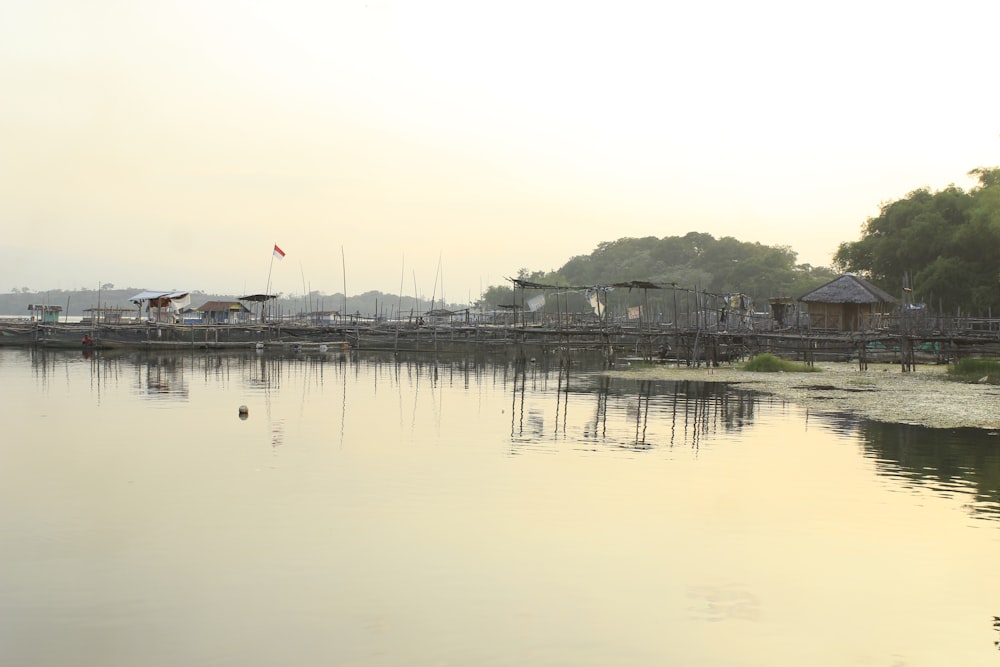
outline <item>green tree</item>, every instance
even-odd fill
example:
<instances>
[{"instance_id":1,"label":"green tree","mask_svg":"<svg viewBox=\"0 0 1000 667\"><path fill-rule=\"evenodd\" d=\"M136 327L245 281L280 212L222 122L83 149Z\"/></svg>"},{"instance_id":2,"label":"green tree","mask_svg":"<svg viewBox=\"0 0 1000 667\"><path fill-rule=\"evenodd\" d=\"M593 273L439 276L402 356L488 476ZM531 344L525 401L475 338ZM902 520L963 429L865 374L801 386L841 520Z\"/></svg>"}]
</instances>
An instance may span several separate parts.
<instances>
[{"instance_id":1,"label":"green tree","mask_svg":"<svg viewBox=\"0 0 1000 667\"><path fill-rule=\"evenodd\" d=\"M715 238L708 233L690 232L682 236L626 238L600 243L590 255L574 256L559 269L546 273L522 269L518 275L522 279L545 284L579 287L638 281L698 289L720 294L742 292L761 302L772 296L797 296L835 277L830 268L816 269L808 265L796 265L796 253L786 246L771 246L740 241L732 237ZM567 297L573 308L587 309L582 296L578 299Z\"/></svg>"},{"instance_id":2,"label":"green tree","mask_svg":"<svg viewBox=\"0 0 1000 667\"><path fill-rule=\"evenodd\" d=\"M501 306L509 306L514 304L514 295L512 286L489 286L483 293L477 306L485 310L495 310Z\"/></svg>"},{"instance_id":3,"label":"green tree","mask_svg":"<svg viewBox=\"0 0 1000 667\"><path fill-rule=\"evenodd\" d=\"M882 205L879 215L865 222L860 241L841 243L834 258L836 268L864 276L892 293L896 293L906 280L910 282L915 300L967 311L985 311L1000 306L1000 273L997 268L1000 255L1000 169L979 168L969 172L978 178L980 184L967 192L953 185L934 193L925 188L912 191L905 198Z\"/></svg>"}]
</instances>

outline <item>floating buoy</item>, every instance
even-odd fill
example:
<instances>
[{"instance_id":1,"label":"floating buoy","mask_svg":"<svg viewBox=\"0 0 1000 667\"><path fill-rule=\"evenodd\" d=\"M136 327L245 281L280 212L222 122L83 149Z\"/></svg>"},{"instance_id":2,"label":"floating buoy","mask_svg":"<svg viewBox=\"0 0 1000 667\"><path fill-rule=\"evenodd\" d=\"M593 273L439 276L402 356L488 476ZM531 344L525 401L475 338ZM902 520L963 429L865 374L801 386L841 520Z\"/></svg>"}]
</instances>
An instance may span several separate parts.
<instances>
[{"instance_id":1,"label":"floating buoy","mask_svg":"<svg viewBox=\"0 0 1000 667\"><path fill-rule=\"evenodd\" d=\"M265 345L261 342L257 342L255 346L256 351L261 352L259 351L263 351Z\"/></svg>"},{"instance_id":2,"label":"floating buoy","mask_svg":"<svg viewBox=\"0 0 1000 667\"><path fill-rule=\"evenodd\" d=\"M248 416L248 407L245 405L240 405L238 411L239 411L239 415L241 419L246 419Z\"/></svg>"},{"instance_id":3,"label":"floating buoy","mask_svg":"<svg viewBox=\"0 0 1000 667\"><path fill-rule=\"evenodd\" d=\"M325 344L320 344L319 347L319 351L321 352L325 352L328 350L328 346Z\"/></svg>"}]
</instances>

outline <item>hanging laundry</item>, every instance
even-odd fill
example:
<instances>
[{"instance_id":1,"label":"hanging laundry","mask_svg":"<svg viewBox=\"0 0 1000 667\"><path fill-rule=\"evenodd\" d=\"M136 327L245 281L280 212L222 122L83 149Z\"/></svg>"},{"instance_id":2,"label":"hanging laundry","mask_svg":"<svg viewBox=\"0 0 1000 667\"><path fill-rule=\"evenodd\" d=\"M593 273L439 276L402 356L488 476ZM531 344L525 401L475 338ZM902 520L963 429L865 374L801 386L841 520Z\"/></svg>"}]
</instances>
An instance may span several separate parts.
<instances>
[{"instance_id":1,"label":"hanging laundry","mask_svg":"<svg viewBox=\"0 0 1000 667\"><path fill-rule=\"evenodd\" d=\"M535 312L539 310L544 306L546 302L544 294L540 294L527 300L527 306L531 312Z\"/></svg>"}]
</instances>

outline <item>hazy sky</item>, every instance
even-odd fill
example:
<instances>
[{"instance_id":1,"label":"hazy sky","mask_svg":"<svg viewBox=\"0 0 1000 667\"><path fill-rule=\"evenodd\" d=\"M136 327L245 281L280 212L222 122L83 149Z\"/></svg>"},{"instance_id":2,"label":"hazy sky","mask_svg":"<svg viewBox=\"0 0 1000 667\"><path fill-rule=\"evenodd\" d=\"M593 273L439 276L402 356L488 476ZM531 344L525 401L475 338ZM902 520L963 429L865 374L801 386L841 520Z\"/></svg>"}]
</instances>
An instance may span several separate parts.
<instances>
[{"instance_id":1,"label":"hazy sky","mask_svg":"<svg viewBox=\"0 0 1000 667\"><path fill-rule=\"evenodd\" d=\"M288 254L272 268L273 292L342 291L345 257L347 292L435 293L460 302L524 268L548 271L617 237L670 236L696 231L795 249L801 262L826 266L840 241L858 240L861 226L880 206L919 187L971 186L968 170L1000 164L1000 103L996 49L1000 2L939 2L563 2L214 0L7 0L0 4L0 288L68 289L99 284L230 293L264 291L274 242Z\"/></svg>"}]
</instances>

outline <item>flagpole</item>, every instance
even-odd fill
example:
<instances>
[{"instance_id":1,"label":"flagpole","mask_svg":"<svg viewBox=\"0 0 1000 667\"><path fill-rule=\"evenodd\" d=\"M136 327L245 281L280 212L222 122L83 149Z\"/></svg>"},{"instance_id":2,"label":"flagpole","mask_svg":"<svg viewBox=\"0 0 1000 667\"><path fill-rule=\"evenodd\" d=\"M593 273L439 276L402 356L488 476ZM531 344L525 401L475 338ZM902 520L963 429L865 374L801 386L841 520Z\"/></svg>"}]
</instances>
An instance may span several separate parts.
<instances>
[{"instance_id":1,"label":"flagpole","mask_svg":"<svg viewBox=\"0 0 1000 667\"><path fill-rule=\"evenodd\" d=\"M269 295L271 280L271 274L273 266L274 256L273 251L270 261L267 282L265 290L265 295Z\"/></svg>"},{"instance_id":2,"label":"flagpole","mask_svg":"<svg viewBox=\"0 0 1000 667\"><path fill-rule=\"evenodd\" d=\"M341 246L342 262L343 279L344 295L344 316L347 317L347 312L348 304L347 299L346 274L346 262L343 245Z\"/></svg>"},{"instance_id":3,"label":"flagpole","mask_svg":"<svg viewBox=\"0 0 1000 667\"><path fill-rule=\"evenodd\" d=\"M271 279L271 275L273 267L274 258L275 256L273 250L270 260L266 287L264 294L265 298L262 304L262 324L265 320L265 312L270 290ZM274 246L276 249L277 245L275 242Z\"/></svg>"}]
</instances>

